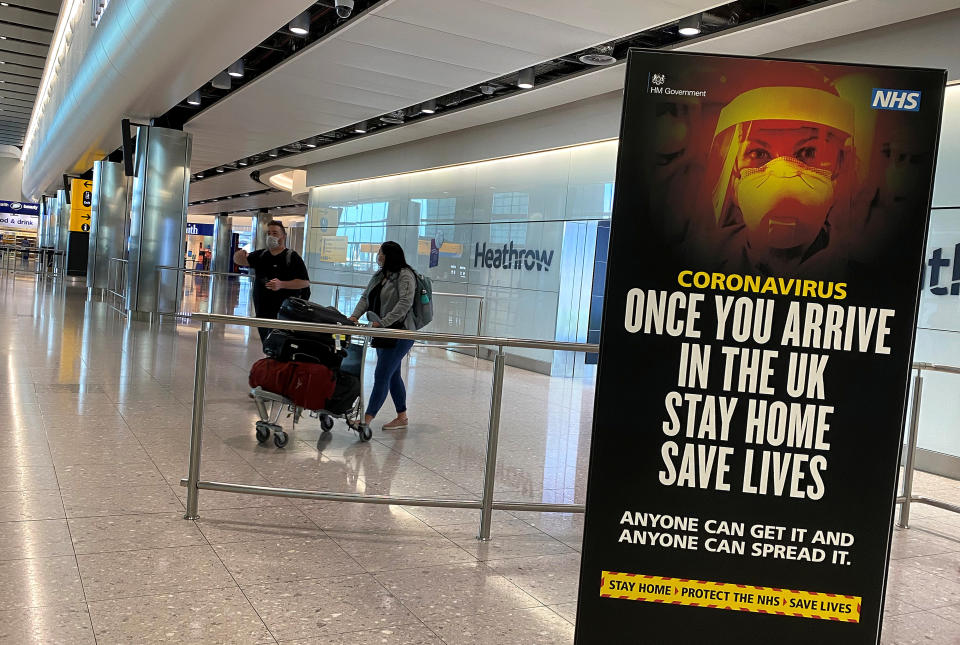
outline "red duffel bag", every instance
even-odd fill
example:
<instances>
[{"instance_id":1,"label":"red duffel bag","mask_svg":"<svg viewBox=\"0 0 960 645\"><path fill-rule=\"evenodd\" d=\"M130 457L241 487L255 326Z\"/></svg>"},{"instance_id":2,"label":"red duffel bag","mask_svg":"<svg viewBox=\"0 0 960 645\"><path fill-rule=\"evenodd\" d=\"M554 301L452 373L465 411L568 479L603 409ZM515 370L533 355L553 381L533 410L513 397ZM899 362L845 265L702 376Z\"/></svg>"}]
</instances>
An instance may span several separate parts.
<instances>
[{"instance_id":1,"label":"red duffel bag","mask_svg":"<svg viewBox=\"0 0 960 645\"><path fill-rule=\"evenodd\" d=\"M336 384L334 372L322 364L277 361L273 359L266 358L259 360L252 366L248 381L251 388L260 387L267 391L279 394L291 400L295 405L310 410L324 409L328 398L333 394Z\"/></svg>"}]
</instances>

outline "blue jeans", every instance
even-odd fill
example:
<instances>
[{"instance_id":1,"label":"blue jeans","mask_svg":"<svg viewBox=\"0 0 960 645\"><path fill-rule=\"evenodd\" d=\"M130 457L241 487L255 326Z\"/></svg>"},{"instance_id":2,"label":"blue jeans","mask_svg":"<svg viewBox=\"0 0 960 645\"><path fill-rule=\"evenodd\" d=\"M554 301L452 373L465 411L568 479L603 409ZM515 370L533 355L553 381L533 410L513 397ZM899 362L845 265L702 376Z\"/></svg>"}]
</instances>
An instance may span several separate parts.
<instances>
[{"instance_id":1,"label":"blue jeans","mask_svg":"<svg viewBox=\"0 0 960 645\"><path fill-rule=\"evenodd\" d=\"M396 346L391 348L377 348L377 363L375 371L374 384L368 403L366 414L374 418L385 402L388 390L398 413L406 412L406 390L402 379L400 370L403 359L412 348L414 341L410 340L398 340Z\"/></svg>"}]
</instances>

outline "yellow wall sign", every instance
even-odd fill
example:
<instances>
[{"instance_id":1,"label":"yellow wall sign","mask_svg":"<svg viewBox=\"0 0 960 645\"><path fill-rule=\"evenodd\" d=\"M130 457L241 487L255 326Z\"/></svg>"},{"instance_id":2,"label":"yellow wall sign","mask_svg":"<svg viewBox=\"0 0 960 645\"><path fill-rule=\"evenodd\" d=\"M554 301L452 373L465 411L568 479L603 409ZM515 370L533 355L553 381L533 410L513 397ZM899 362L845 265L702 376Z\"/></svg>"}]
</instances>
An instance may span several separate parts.
<instances>
[{"instance_id":1,"label":"yellow wall sign","mask_svg":"<svg viewBox=\"0 0 960 645\"><path fill-rule=\"evenodd\" d=\"M320 256L319 260L323 262L333 262L342 263L347 261L347 256L348 236L327 236L321 237Z\"/></svg>"},{"instance_id":2,"label":"yellow wall sign","mask_svg":"<svg viewBox=\"0 0 960 645\"><path fill-rule=\"evenodd\" d=\"M89 232L91 223L92 188L93 184L92 180L71 179L71 210L69 230L72 232Z\"/></svg>"},{"instance_id":3,"label":"yellow wall sign","mask_svg":"<svg viewBox=\"0 0 960 645\"><path fill-rule=\"evenodd\" d=\"M603 571L601 579L600 597L717 609L856 623L860 621L861 607L861 597L828 593L804 591L716 582Z\"/></svg>"}]
</instances>

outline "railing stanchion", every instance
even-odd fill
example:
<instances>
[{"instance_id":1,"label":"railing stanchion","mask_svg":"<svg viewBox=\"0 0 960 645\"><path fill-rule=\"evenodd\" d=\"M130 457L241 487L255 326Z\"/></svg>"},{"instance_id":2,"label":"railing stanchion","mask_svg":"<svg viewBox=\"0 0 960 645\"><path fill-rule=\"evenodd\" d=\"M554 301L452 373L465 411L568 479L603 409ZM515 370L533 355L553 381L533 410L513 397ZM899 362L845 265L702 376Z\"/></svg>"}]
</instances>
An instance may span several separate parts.
<instances>
[{"instance_id":1,"label":"railing stanchion","mask_svg":"<svg viewBox=\"0 0 960 645\"><path fill-rule=\"evenodd\" d=\"M912 490L916 456L923 382L922 369L917 369L914 379L914 390L911 404L912 408L908 429L906 460L903 475L903 498L898 525L902 528L909 528L910 513L913 494Z\"/></svg>"},{"instance_id":2,"label":"railing stanchion","mask_svg":"<svg viewBox=\"0 0 960 645\"><path fill-rule=\"evenodd\" d=\"M493 508L500 421L502 404L503 386L505 359L504 348L499 346L494 363L487 446L483 487L483 492L481 502L481 521L478 539L487 542L490 538Z\"/></svg>"},{"instance_id":3,"label":"railing stanchion","mask_svg":"<svg viewBox=\"0 0 960 645\"><path fill-rule=\"evenodd\" d=\"M204 320L197 336L197 344L194 389L187 492L187 505L185 519L194 520L198 518L198 498L199 490L198 486L200 469L204 406L204 396L207 358L209 334L211 323Z\"/></svg>"},{"instance_id":4,"label":"railing stanchion","mask_svg":"<svg viewBox=\"0 0 960 645\"><path fill-rule=\"evenodd\" d=\"M478 310L477 329L476 336L483 336L483 330L482 332L483 324L484 299L482 296L479 301ZM476 344L475 349L475 356L478 361L480 354L480 346Z\"/></svg>"}]
</instances>

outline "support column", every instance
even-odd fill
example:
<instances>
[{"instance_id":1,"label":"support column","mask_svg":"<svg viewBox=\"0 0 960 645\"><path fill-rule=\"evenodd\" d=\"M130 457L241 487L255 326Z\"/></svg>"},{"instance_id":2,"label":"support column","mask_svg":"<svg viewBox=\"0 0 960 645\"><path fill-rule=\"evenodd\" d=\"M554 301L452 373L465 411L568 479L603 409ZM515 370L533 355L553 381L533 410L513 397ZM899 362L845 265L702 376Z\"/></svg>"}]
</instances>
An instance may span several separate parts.
<instances>
[{"instance_id":1,"label":"support column","mask_svg":"<svg viewBox=\"0 0 960 645\"><path fill-rule=\"evenodd\" d=\"M226 214L221 214L216 216L214 226L214 242L213 249L212 270L219 272L229 272L232 266L232 243L233 239L232 218Z\"/></svg>"},{"instance_id":2,"label":"support column","mask_svg":"<svg viewBox=\"0 0 960 645\"><path fill-rule=\"evenodd\" d=\"M94 162L93 193L91 209L87 274L87 288L93 290L102 291L109 286L110 258L126 258L126 224L128 216L126 178L124 174L123 164L103 161Z\"/></svg>"},{"instance_id":3,"label":"support column","mask_svg":"<svg viewBox=\"0 0 960 645\"><path fill-rule=\"evenodd\" d=\"M232 223L232 218L226 214L216 215L214 226L213 254L211 270L216 273L228 273L232 266L232 240L233 236ZM232 313L228 305L230 292L234 279L219 275L211 275L209 288L210 308L211 313Z\"/></svg>"},{"instance_id":4,"label":"support column","mask_svg":"<svg viewBox=\"0 0 960 645\"><path fill-rule=\"evenodd\" d=\"M262 209L255 217L253 221L253 244L254 250L266 248L267 225L273 218L266 209Z\"/></svg>"},{"instance_id":5,"label":"support column","mask_svg":"<svg viewBox=\"0 0 960 645\"><path fill-rule=\"evenodd\" d=\"M56 219L55 245L56 250L66 253L69 235L69 228L70 216L69 205L66 200L66 191L60 188L57 192Z\"/></svg>"},{"instance_id":6,"label":"support column","mask_svg":"<svg viewBox=\"0 0 960 645\"><path fill-rule=\"evenodd\" d=\"M182 285L182 273L174 271L164 271L158 286L157 266L184 267L185 235L192 136L182 131L142 125L138 130L134 162L136 170L130 203L129 263L127 267L126 308L131 319L149 319L154 312L176 310Z\"/></svg>"}]
</instances>

